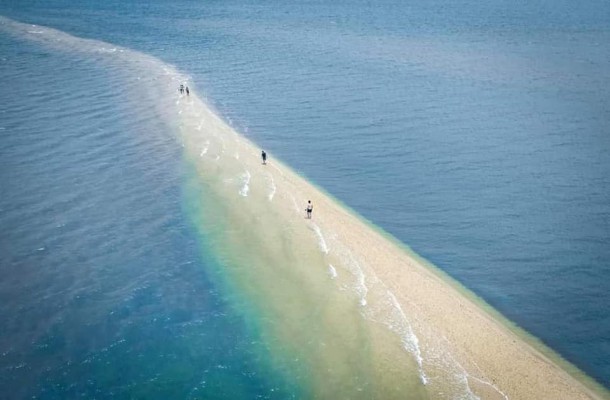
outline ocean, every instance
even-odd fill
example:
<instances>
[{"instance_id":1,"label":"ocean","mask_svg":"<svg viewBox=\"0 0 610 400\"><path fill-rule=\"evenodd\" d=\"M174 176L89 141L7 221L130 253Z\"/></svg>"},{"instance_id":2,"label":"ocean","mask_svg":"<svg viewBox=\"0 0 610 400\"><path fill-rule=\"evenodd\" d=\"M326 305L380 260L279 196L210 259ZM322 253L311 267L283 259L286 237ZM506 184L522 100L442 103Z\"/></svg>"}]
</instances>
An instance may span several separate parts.
<instances>
[{"instance_id":1,"label":"ocean","mask_svg":"<svg viewBox=\"0 0 610 400\"><path fill-rule=\"evenodd\" d=\"M177 69L191 86L230 126L370 221L400 240L604 386L610 387L610 91L610 4L604 1L570 2L365 2L200 2L194 1L74 2L1 1L0 15L25 23L51 27L74 36L112 44L102 49L110 54L125 48L158 58ZM148 398L307 398L315 380L304 366L285 365L266 329L281 312L264 314L260 301L234 275L224 273L228 265L242 267L253 260L236 256L224 235L230 215L220 218L223 201L210 195L200 210L192 200L214 184L199 185L196 170L182 155L184 144L141 79L118 63L103 63L72 47L52 46L0 30L0 67L1 207L0 356L0 393L9 398L137 397Z\"/></svg>"}]
</instances>

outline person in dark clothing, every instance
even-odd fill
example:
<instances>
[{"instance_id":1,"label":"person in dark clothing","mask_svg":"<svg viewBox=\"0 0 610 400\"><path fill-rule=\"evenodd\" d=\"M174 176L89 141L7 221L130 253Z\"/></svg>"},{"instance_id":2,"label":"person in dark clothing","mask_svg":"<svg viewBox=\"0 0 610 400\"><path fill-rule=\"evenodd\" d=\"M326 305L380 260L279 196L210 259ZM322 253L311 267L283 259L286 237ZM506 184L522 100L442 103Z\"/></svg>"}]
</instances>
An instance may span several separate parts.
<instances>
[{"instance_id":1,"label":"person in dark clothing","mask_svg":"<svg viewBox=\"0 0 610 400\"><path fill-rule=\"evenodd\" d=\"M186 95L189 96L190 94L190 92L188 86L186 86L185 91L186 91Z\"/></svg>"},{"instance_id":2,"label":"person in dark clothing","mask_svg":"<svg viewBox=\"0 0 610 400\"><path fill-rule=\"evenodd\" d=\"M265 151L263 150L261 154L262 159L262 163L265 164L266 164L266 162L267 156Z\"/></svg>"}]
</instances>

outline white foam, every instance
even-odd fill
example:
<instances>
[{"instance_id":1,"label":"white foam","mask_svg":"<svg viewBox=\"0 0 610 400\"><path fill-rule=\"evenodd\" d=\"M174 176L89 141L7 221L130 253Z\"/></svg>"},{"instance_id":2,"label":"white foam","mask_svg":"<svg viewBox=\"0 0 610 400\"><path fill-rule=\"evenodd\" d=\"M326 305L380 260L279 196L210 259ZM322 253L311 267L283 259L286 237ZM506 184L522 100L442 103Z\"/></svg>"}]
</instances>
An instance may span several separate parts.
<instances>
[{"instance_id":1,"label":"white foam","mask_svg":"<svg viewBox=\"0 0 610 400\"><path fill-rule=\"evenodd\" d=\"M359 304L364 307L368 304L366 298L369 290L366 284L366 280L365 275L362 268L360 264L349 250L345 249L345 253L343 255L345 265L350 273L356 278L356 284L355 288L354 288L360 299Z\"/></svg>"},{"instance_id":2,"label":"white foam","mask_svg":"<svg viewBox=\"0 0 610 400\"><path fill-rule=\"evenodd\" d=\"M272 201L274 196L276 192L276 186L272 175L270 173L268 176L270 183L270 190L268 194L268 197L269 201Z\"/></svg>"},{"instance_id":3,"label":"white foam","mask_svg":"<svg viewBox=\"0 0 610 400\"><path fill-rule=\"evenodd\" d=\"M413 331L402 308L394 295L391 291L387 290L387 293L392 302L393 307L398 311L401 321L400 334L404 348L414 356L418 365L421 380L424 385L428 384L428 379L423 369L423 359L419 345L419 340ZM389 328L394 328L391 324Z\"/></svg>"},{"instance_id":4,"label":"white foam","mask_svg":"<svg viewBox=\"0 0 610 400\"><path fill-rule=\"evenodd\" d=\"M329 269L329 274L330 272L331 279L335 279L338 275L336 270L334 266L331 264L328 265Z\"/></svg>"},{"instance_id":5,"label":"white foam","mask_svg":"<svg viewBox=\"0 0 610 400\"><path fill-rule=\"evenodd\" d=\"M312 227L315 233L318 238L318 244L320 248L323 253L327 254L329 253L329 249L327 245L321 230L316 224L312 224Z\"/></svg>"},{"instance_id":6,"label":"white foam","mask_svg":"<svg viewBox=\"0 0 610 400\"><path fill-rule=\"evenodd\" d=\"M208 151L210 142L208 141L206 141L201 151L200 156L201 157L207 153Z\"/></svg>"},{"instance_id":7,"label":"white foam","mask_svg":"<svg viewBox=\"0 0 610 400\"><path fill-rule=\"evenodd\" d=\"M471 375L469 375L469 378L473 379L485 385L487 385L491 387L502 396L505 400L509 400L509 397L497 387L489 382L478 378ZM475 396L477 399L479 398Z\"/></svg>"},{"instance_id":8,"label":"white foam","mask_svg":"<svg viewBox=\"0 0 610 400\"><path fill-rule=\"evenodd\" d=\"M248 196L249 188L249 184L251 177L251 175L247 169L244 174L243 173L241 177L243 184L239 192L240 195L246 197Z\"/></svg>"},{"instance_id":9,"label":"white foam","mask_svg":"<svg viewBox=\"0 0 610 400\"><path fill-rule=\"evenodd\" d=\"M301 213L301 210L298 205L295 198L291 193L290 196L291 200L293 204L293 206L294 208L297 213Z\"/></svg>"}]
</instances>

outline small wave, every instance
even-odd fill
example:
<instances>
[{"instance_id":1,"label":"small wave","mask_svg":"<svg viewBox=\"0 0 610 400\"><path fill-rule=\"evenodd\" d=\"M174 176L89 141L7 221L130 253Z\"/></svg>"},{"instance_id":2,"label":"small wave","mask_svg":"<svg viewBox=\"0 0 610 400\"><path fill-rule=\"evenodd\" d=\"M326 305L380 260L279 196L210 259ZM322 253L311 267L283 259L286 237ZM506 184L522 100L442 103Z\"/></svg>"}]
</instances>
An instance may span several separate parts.
<instances>
[{"instance_id":1,"label":"small wave","mask_svg":"<svg viewBox=\"0 0 610 400\"><path fill-rule=\"evenodd\" d=\"M331 277L331 279L335 279L337 276L337 272L335 268L332 264L330 264L328 265L329 269L329 273Z\"/></svg>"},{"instance_id":2,"label":"small wave","mask_svg":"<svg viewBox=\"0 0 610 400\"><path fill-rule=\"evenodd\" d=\"M301 211L301 210L298 205L295 198L291 193L290 196L290 197L292 201L293 205L294 208L297 213L300 213Z\"/></svg>"},{"instance_id":3,"label":"small wave","mask_svg":"<svg viewBox=\"0 0 610 400\"><path fill-rule=\"evenodd\" d=\"M327 245L323 235L320 228L316 224L312 224L313 229L315 233L318 238L318 244L320 248L323 253L327 254L329 253L329 249Z\"/></svg>"},{"instance_id":4,"label":"small wave","mask_svg":"<svg viewBox=\"0 0 610 400\"><path fill-rule=\"evenodd\" d=\"M207 140L203 147L200 154L200 157L203 157L208 151L210 142L208 141Z\"/></svg>"},{"instance_id":5,"label":"small wave","mask_svg":"<svg viewBox=\"0 0 610 400\"><path fill-rule=\"evenodd\" d=\"M268 195L269 202L270 201L272 201L274 196L276 192L276 186L272 175L270 174L267 176L269 177L270 185L270 191Z\"/></svg>"},{"instance_id":6,"label":"small wave","mask_svg":"<svg viewBox=\"0 0 610 400\"><path fill-rule=\"evenodd\" d=\"M498 387L487 381L477 378L473 376L469 375L469 377L481 383L482 384L492 387L495 391L501 395L505 400L509 400L509 399L508 395L501 391Z\"/></svg>"},{"instance_id":7,"label":"small wave","mask_svg":"<svg viewBox=\"0 0 610 400\"><path fill-rule=\"evenodd\" d=\"M240 195L246 197L248 196L249 188L249 183L251 178L251 174L246 170L244 174L243 173L241 177L243 184L239 192Z\"/></svg>"},{"instance_id":8,"label":"small wave","mask_svg":"<svg viewBox=\"0 0 610 400\"><path fill-rule=\"evenodd\" d=\"M347 253L344 253L344 264L347 268L350 273L356 278L356 284L355 289L360 299L360 305L364 307L368 304L366 299L369 290L366 284L366 280L364 272L360 264L354 257L350 250L346 250Z\"/></svg>"},{"instance_id":9,"label":"small wave","mask_svg":"<svg viewBox=\"0 0 610 400\"><path fill-rule=\"evenodd\" d=\"M428 384L428 379L423 369L423 359L419 345L419 340L413 331L402 308L398 302L394 294L388 290L387 293L390 299L394 308L399 314L402 325L399 333L404 347L408 351L414 356L418 365L421 380L424 385Z\"/></svg>"},{"instance_id":10,"label":"small wave","mask_svg":"<svg viewBox=\"0 0 610 400\"><path fill-rule=\"evenodd\" d=\"M205 121L206 120L202 118L199 124L196 129L197 131L201 131L204 123Z\"/></svg>"},{"instance_id":11,"label":"small wave","mask_svg":"<svg viewBox=\"0 0 610 400\"><path fill-rule=\"evenodd\" d=\"M6 369L19 369L24 368L27 364L23 362L22 362L18 364L13 366L10 366Z\"/></svg>"}]
</instances>

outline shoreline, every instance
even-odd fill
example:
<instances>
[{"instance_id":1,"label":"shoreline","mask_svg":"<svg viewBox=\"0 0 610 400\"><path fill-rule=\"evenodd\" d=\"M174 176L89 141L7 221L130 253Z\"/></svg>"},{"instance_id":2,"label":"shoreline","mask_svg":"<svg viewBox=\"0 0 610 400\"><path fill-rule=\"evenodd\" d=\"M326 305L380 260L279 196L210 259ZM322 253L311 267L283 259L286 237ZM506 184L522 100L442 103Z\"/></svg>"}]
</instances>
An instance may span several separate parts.
<instances>
[{"instance_id":1,"label":"shoreline","mask_svg":"<svg viewBox=\"0 0 610 400\"><path fill-rule=\"evenodd\" d=\"M424 343L430 332L443 337L468 375L468 385L480 398L531 399L606 399L608 395L603 387L529 333L520 328L467 288L440 269L418 255L406 245L366 219L321 188L310 182L272 156L264 168L276 170L277 198L288 192L299 199L299 204L305 204L306 198L312 200L315 206L313 220L316 225L316 235L332 233L344 245L364 260L371 270L394 294L399 306L409 318L416 336ZM240 163L253 169L258 167L258 147L247 138L234 131L232 127L224 126L235 137L241 154ZM322 253L333 253L333 244L328 245L322 236ZM296 204L293 211L289 205L282 205L290 212L301 213ZM251 191L256 189L255 183L250 183ZM423 369L427 365L424 356Z\"/></svg>"},{"instance_id":2,"label":"shoreline","mask_svg":"<svg viewBox=\"0 0 610 400\"><path fill-rule=\"evenodd\" d=\"M606 389L526 331L520 328L455 279L417 254L406 245L366 219L321 188L310 182L268 152L267 166L260 165L259 147L228 124L195 94L190 100L192 109L204 110L215 120L206 144L206 156L212 156L210 141L215 134L221 136L222 150L217 153L217 157L234 152L231 168L246 169L249 200L263 189L263 171L275 170L276 174L271 173L274 184L273 206L287 222L301 219L307 199L311 199L314 205L313 226L305 227L311 239L316 240L325 263L332 259L335 246L344 246L357 258L363 261L364 279L379 280L397 302L400 313L404 313L413 332L422 345L423 361L418 361L422 380L426 386L426 347L441 343L427 343L431 337L441 335L443 343L458 360L452 360L467 373L467 388L476 396L487 399L610 399ZM186 153L192 152L189 157L203 164L207 163L197 151L202 138L193 137L195 124L191 121L181 127ZM261 212L271 201L264 192L259 194L256 212ZM362 307L369 305L366 297L372 290L368 286L360 300ZM409 350L416 359L422 359L419 348ZM213 169L217 173L222 170L217 159ZM188 114L180 111L181 117L188 121ZM334 275L336 265L331 263ZM239 194L247 198L240 188Z\"/></svg>"},{"instance_id":3,"label":"shoreline","mask_svg":"<svg viewBox=\"0 0 610 400\"><path fill-rule=\"evenodd\" d=\"M592 398L610 399L610 392L605 387L543 342L537 337L518 325L492 306L484 299L446 272L415 252L409 245L404 243L372 222L360 215L350 207L321 188L312 183L307 182L335 202L351 216L405 253L410 258L415 262L417 268L430 275L432 279L437 279L440 285L447 285L475 307L480 312L481 316L485 318L492 324L503 330L506 335L513 335L535 355L559 370L578 385L583 387Z\"/></svg>"},{"instance_id":4,"label":"shoreline","mask_svg":"<svg viewBox=\"0 0 610 400\"><path fill-rule=\"evenodd\" d=\"M447 333L452 331L450 342L460 344L453 349L464 358L472 357L473 362L512 399L587 399L603 399L608 398L603 387L529 333L520 328L471 291L443 271L415 253L409 247L361 216L338 200L298 175L283 163L280 168L288 171L304 190L308 185L317 193L311 198L316 198L317 213L336 221L333 225L347 241L352 243L353 248L384 248L380 250L369 251L365 256L382 279L395 282L392 287L402 308L414 311L420 307L435 311L421 314L420 319L435 320L436 328ZM430 302L430 297L407 295L417 286L429 287L428 294L437 291L443 294ZM481 351L480 343L493 343L488 350ZM377 261L384 258L383 252L393 261ZM450 327L437 321L450 320ZM476 334L477 330L484 330L484 335ZM506 357L497 357L502 352ZM485 393L481 393L482 398L487 398Z\"/></svg>"}]
</instances>

